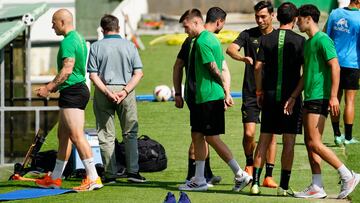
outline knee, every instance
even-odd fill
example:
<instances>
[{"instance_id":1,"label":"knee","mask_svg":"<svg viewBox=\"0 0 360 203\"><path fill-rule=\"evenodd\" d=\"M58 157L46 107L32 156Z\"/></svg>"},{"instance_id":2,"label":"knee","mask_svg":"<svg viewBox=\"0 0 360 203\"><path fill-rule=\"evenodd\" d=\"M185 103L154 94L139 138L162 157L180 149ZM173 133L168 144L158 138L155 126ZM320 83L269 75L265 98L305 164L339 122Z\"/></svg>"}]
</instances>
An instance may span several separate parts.
<instances>
[{"instance_id":1,"label":"knee","mask_svg":"<svg viewBox=\"0 0 360 203\"><path fill-rule=\"evenodd\" d=\"M284 148L286 148L293 149L295 145L296 140L294 135L294 137L291 137L291 135L288 135L288 137L283 137ZM285 134L284 136L286 136Z\"/></svg>"},{"instance_id":2,"label":"knee","mask_svg":"<svg viewBox=\"0 0 360 203\"><path fill-rule=\"evenodd\" d=\"M250 140L254 139L255 135L255 132L252 130L247 129L245 130L244 131L244 139L249 140Z\"/></svg>"},{"instance_id":3,"label":"knee","mask_svg":"<svg viewBox=\"0 0 360 203\"><path fill-rule=\"evenodd\" d=\"M126 141L133 140L137 140L137 133L126 133L122 135L125 142Z\"/></svg>"},{"instance_id":4,"label":"knee","mask_svg":"<svg viewBox=\"0 0 360 203\"><path fill-rule=\"evenodd\" d=\"M217 142L217 140L218 136L206 136L205 139L206 142L212 146L213 143Z\"/></svg>"},{"instance_id":5,"label":"knee","mask_svg":"<svg viewBox=\"0 0 360 203\"><path fill-rule=\"evenodd\" d=\"M194 135L192 135L192 144L195 145L199 144L200 143L205 142L205 140L204 136L202 136L198 134Z\"/></svg>"},{"instance_id":6,"label":"knee","mask_svg":"<svg viewBox=\"0 0 360 203\"><path fill-rule=\"evenodd\" d=\"M77 144L81 141L81 137L78 136L74 134L70 134L70 136L69 136L72 143L77 146Z\"/></svg>"},{"instance_id":7,"label":"knee","mask_svg":"<svg viewBox=\"0 0 360 203\"><path fill-rule=\"evenodd\" d=\"M320 151L322 143L320 143L315 141L309 140L311 141L308 141L306 145L307 145L308 151L311 151L317 153Z\"/></svg>"}]
</instances>

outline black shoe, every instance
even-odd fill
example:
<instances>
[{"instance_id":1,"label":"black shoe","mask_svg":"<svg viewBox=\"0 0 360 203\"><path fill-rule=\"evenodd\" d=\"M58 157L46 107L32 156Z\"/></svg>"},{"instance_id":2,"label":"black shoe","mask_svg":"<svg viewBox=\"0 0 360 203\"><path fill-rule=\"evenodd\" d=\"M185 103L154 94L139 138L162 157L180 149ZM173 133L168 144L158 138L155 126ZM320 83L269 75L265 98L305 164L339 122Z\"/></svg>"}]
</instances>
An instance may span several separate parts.
<instances>
[{"instance_id":1,"label":"black shoe","mask_svg":"<svg viewBox=\"0 0 360 203\"><path fill-rule=\"evenodd\" d=\"M102 181L103 184L112 184L116 183L116 178L104 178Z\"/></svg>"},{"instance_id":2,"label":"black shoe","mask_svg":"<svg viewBox=\"0 0 360 203\"><path fill-rule=\"evenodd\" d=\"M127 175L126 168L120 168L118 172L117 173L117 178L127 178Z\"/></svg>"},{"instance_id":3,"label":"black shoe","mask_svg":"<svg viewBox=\"0 0 360 203\"><path fill-rule=\"evenodd\" d=\"M136 173L127 173L128 181L138 183L142 183L146 182L146 178L142 177L138 172Z\"/></svg>"}]
</instances>

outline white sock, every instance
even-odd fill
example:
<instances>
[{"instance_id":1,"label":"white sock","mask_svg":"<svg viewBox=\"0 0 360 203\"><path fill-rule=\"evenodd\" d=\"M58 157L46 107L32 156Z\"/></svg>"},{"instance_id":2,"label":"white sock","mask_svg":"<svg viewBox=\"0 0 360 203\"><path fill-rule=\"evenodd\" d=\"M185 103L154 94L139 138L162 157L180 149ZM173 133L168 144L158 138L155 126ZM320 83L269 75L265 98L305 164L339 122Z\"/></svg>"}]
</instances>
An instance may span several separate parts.
<instances>
[{"instance_id":1,"label":"white sock","mask_svg":"<svg viewBox=\"0 0 360 203\"><path fill-rule=\"evenodd\" d=\"M312 185L314 185L320 188L323 188L322 175L320 174L312 174Z\"/></svg>"},{"instance_id":2,"label":"white sock","mask_svg":"<svg viewBox=\"0 0 360 203\"><path fill-rule=\"evenodd\" d=\"M82 162L85 167L86 172L87 176L91 181L95 181L98 177L97 171L96 171L94 159L92 157L87 159L82 160Z\"/></svg>"},{"instance_id":3,"label":"white sock","mask_svg":"<svg viewBox=\"0 0 360 203\"><path fill-rule=\"evenodd\" d=\"M205 161L202 161L198 160L200 161L195 161L196 168L195 169L195 177L196 179L201 181L205 179L204 175Z\"/></svg>"},{"instance_id":4,"label":"white sock","mask_svg":"<svg viewBox=\"0 0 360 203\"><path fill-rule=\"evenodd\" d=\"M352 174L350 170L343 164L344 165L342 165L337 169L340 175L341 179L346 180L348 180L352 178Z\"/></svg>"},{"instance_id":5,"label":"white sock","mask_svg":"<svg viewBox=\"0 0 360 203\"><path fill-rule=\"evenodd\" d=\"M55 180L59 178L62 178L62 174L65 168L68 161L64 161L62 160L56 159L56 163L53 171L52 172L51 177L54 181Z\"/></svg>"},{"instance_id":6,"label":"white sock","mask_svg":"<svg viewBox=\"0 0 360 203\"><path fill-rule=\"evenodd\" d=\"M240 167L238 163L235 159L232 159L227 163L232 170L235 176L237 177L241 177L243 173L243 171Z\"/></svg>"}]
</instances>

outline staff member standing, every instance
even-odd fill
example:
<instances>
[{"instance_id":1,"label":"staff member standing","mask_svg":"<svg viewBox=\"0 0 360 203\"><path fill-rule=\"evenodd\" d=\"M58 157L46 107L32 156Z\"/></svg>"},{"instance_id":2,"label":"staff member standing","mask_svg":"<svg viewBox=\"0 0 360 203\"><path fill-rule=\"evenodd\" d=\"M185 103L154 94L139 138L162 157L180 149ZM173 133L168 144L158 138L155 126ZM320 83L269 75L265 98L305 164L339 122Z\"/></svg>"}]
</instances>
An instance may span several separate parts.
<instances>
[{"instance_id":1,"label":"staff member standing","mask_svg":"<svg viewBox=\"0 0 360 203\"><path fill-rule=\"evenodd\" d=\"M119 21L115 16L109 15L104 15L101 20L100 24L105 38L96 42L91 46L88 64L88 70L90 77L96 88L94 94L94 113L96 117L96 123L102 159L105 167L105 178L104 182L114 182L116 178L117 169L115 151L115 127L114 118L116 113L120 121L120 125L122 129L122 136L125 143L126 168L128 180L132 182L146 182L146 179L139 174L138 155L138 145L137 141L138 129L137 106L136 107L135 87L139 82L143 75L142 68L142 63L135 45L127 40L120 37L119 32Z\"/></svg>"}]
</instances>

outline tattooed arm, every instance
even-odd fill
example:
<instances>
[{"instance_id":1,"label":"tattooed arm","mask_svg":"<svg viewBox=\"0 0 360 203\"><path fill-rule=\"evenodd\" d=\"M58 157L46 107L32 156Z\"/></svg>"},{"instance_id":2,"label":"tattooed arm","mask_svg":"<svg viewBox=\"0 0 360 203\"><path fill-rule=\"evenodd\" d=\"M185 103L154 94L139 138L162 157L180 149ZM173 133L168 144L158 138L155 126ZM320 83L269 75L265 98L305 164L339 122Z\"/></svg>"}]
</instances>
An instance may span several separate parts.
<instances>
[{"instance_id":1,"label":"tattooed arm","mask_svg":"<svg viewBox=\"0 0 360 203\"><path fill-rule=\"evenodd\" d=\"M75 59L73 58L65 58L63 61L63 67L53 80L46 85L42 86L35 91L37 91L37 95L41 97L46 97L48 96L50 92L56 92L58 88L58 86L64 82L66 80L67 80L71 73L72 73L75 62Z\"/></svg>"},{"instance_id":2,"label":"tattooed arm","mask_svg":"<svg viewBox=\"0 0 360 203\"><path fill-rule=\"evenodd\" d=\"M211 63L207 63L206 66L208 67L211 74L215 79L222 87L222 89L223 87L225 92L225 81L223 76L218 68L217 64L215 63L217 62L209 62Z\"/></svg>"}]
</instances>

